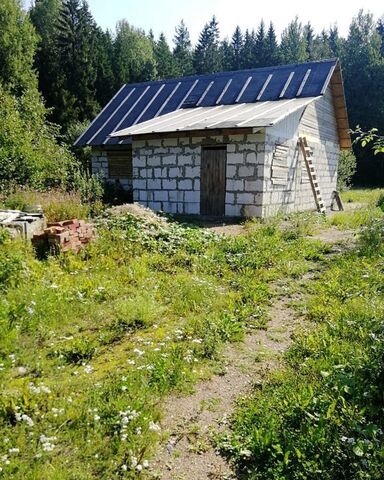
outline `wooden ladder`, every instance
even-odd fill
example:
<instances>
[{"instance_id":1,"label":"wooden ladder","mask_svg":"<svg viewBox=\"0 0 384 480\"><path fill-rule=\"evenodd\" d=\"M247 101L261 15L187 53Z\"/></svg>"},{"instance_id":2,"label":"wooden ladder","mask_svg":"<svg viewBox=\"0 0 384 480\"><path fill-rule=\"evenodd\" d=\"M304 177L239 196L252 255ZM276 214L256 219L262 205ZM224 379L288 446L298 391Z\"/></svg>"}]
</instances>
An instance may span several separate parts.
<instances>
[{"instance_id":1,"label":"wooden ladder","mask_svg":"<svg viewBox=\"0 0 384 480\"><path fill-rule=\"evenodd\" d=\"M313 152L311 148L308 146L306 137L299 137L299 143L304 159L314 197L318 212L319 212L325 215L326 211L319 186L315 170L312 159Z\"/></svg>"}]
</instances>

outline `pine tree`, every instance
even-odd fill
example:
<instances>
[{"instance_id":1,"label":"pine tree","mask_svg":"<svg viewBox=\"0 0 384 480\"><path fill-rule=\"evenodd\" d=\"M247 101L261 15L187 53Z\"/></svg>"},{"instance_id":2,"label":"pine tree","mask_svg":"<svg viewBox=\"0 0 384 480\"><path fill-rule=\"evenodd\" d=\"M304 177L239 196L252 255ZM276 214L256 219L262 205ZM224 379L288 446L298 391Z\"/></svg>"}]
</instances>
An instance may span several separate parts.
<instances>
[{"instance_id":1,"label":"pine tree","mask_svg":"<svg viewBox=\"0 0 384 480\"><path fill-rule=\"evenodd\" d=\"M198 43L194 51L193 58L193 65L196 73L200 74L221 71L221 59L219 45L219 31L217 19L213 16L210 22L205 24L204 28L200 34Z\"/></svg>"},{"instance_id":2,"label":"pine tree","mask_svg":"<svg viewBox=\"0 0 384 480\"><path fill-rule=\"evenodd\" d=\"M95 42L96 77L95 81L96 95L96 99L101 106L104 106L110 99L114 93L115 89L115 80L113 70L113 41L110 31L103 32L101 28L97 27L95 34L96 35Z\"/></svg>"},{"instance_id":3,"label":"pine tree","mask_svg":"<svg viewBox=\"0 0 384 480\"><path fill-rule=\"evenodd\" d=\"M231 70L238 70L242 68L242 62L243 40L243 36L241 30L239 26L237 26L232 36L231 47L227 49L227 54L232 56L228 63L231 63Z\"/></svg>"},{"instance_id":4,"label":"pine tree","mask_svg":"<svg viewBox=\"0 0 384 480\"><path fill-rule=\"evenodd\" d=\"M315 58L315 38L314 31L310 22L308 22L304 27L303 31L303 35L305 40L305 48L306 52L307 60L314 60Z\"/></svg>"},{"instance_id":5,"label":"pine tree","mask_svg":"<svg viewBox=\"0 0 384 480\"><path fill-rule=\"evenodd\" d=\"M265 24L263 20L261 20L258 29L256 33L254 50L255 66L262 67L266 65L267 57L267 41L265 29Z\"/></svg>"},{"instance_id":6,"label":"pine tree","mask_svg":"<svg viewBox=\"0 0 384 480\"><path fill-rule=\"evenodd\" d=\"M384 17L378 20L376 29L381 39L381 49L380 47L381 54L384 58Z\"/></svg>"},{"instance_id":7,"label":"pine tree","mask_svg":"<svg viewBox=\"0 0 384 480\"><path fill-rule=\"evenodd\" d=\"M220 44L220 53L222 64L222 70L224 71L228 71L235 70L234 51L234 49L232 45L228 40L229 39L224 39Z\"/></svg>"},{"instance_id":8,"label":"pine tree","mask_svg":"<svg viewBox=\"0 0 384 480\"><path fill-rule=\"evenodd\" d=\"M340 57L342 49L342 42L340 38L339 39L338 29L336 25L335 26L330 28L329 35L329 43L331 54L332 56L337 58Z\"/></svg>"},{"instance_id":9,"label":"pine tree","mask_svg":"<svg viewBox=\"0 0 384 480\"><path fill-rule=\"evenodd\" d=\"M276 36L275 30L272 22L271 21L267 32L266 43L266 51L265 66L271 66L279 64L280 60L279 53L279 49Z\"/></svg>"},{"instance_id":10,"label":"pine tree","mask_svg":"<svg viewBox=\"0 0 384 480\"><path fill-rule=\"evenodd\" d=\"M242 52L242 68L248 69L255 68L254 50L255 44L255 33L252 29L252 33L247 29L244 36L244 40Z\"/></svg>"},{"instance_id":11,"label":"pine tree","mask_svg":"<svg viewBox=\"0 0 384 480\"><path fill-rule=\"evenodd\" d=\"M166 39L165 35L161 32L159 39L155 44L154 50L156 62L158 77L159 79L172 78L175 74L175 70L174 59Z\"/></svg>"},{"instance_id":12,"label":"pine tree","mask_svg":"<svg viewBox=\"0 0 384 480\"><path fill-rule=\"evenodd\" d=\"M175 35L173 40L174 44L173 54L175 62L175 66L176 74L180 76L189 75L193 73L192 59L192 50L190 36L189 32L183 20L181 20L180 25L176 27L175 31Z\"/></svg>"},{"instance_id":13,"label":"pine tree","mask_svg":"<svg viewBox=\"0 0 384 480\"><path fill-rule=\"evenodd\" d=\"M78 0L67 0L63 3L58 22L57 43L62 80L60 104L56 108L60 116L59 123L66 128L72 123L88 121L94 117L99 109L99 105L96 99L95 84L97 68L96 45L96 25L90 13L87 2Z\"/></svg>"},{"instance_id":14,"label":"pine tree","mask_svg":"<svg viewBox=\"0 0 384 480\"><path fill-rule=\"evenodd\" d=\"M322 30L321 34L315 37L313 47L311 60L315 60L328 59L333 56L330 45L330 40L328 32L326 30Z\"/></svg>"},{"instance_id":15,"label":"pine tree","mask_svg":"<svg viewBox=\"0 0 384 480\"><path fill-rule=\"evenodd\" d=\"M292 21L290 22L287 28L283 31L281 39L280 49L283 63L289 64L292 63L298 63L305 62L307 59L305 39L303 37L303 30L302 26L297 17Z\"/></svg>"}]
</instances>

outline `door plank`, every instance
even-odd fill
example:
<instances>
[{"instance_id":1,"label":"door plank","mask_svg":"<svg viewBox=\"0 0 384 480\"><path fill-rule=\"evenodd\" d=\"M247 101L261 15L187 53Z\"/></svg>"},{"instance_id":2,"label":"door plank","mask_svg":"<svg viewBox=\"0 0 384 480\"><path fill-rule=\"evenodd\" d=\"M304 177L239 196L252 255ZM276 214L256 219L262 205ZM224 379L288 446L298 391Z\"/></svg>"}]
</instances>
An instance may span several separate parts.
<instances>
[{"instance_id":1,"label":"door plank","mask_svg":"<svg viewBox=\"0 0 384 480\"><path fill-rule=\"evenodd\" d=\"M201 168L201 176L200 183L201 187L200 196L200 212L202 215L217 216L224 216L225 212L226 173L226 146L219 147L202 147Z\"/></svg>"}]
</instances>

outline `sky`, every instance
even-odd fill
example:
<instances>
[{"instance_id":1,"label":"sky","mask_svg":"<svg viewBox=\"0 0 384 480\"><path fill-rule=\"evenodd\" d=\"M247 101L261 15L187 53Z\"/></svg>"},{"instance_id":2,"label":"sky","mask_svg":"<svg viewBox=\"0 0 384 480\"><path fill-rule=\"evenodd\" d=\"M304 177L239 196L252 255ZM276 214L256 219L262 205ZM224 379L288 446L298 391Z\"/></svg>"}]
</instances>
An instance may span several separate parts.
<instances>
[{"instance_id":1,"label":"sky","mask_svg":"<svg viewBox=\"0 0 384 480\"><path fill-rule=\"evenodd\" d=\"M124 18L135 27L140 27L147 31L152 28L156 37L162 32L166 34L167 40L171 43L176 25L183 19L188 27L193 42L197 41L199 33L207 21L215 14L219 23L222 38L231 36L236 26L240 25L241 29L250 28L256 28L262 18L267 23L273 21L278 35L297 14L304 24L309 20L317 33L337 22L341 35L347 35L351 19L363 8L366 12L370 11L377 18L384 16L384 3L380 0L318 0L314 2L306 0L270 0L262 2L255 0L137 0L88 0L92 14L99 25L104 28L114 30L117 20Z\"/></svg>"}]
</instances>

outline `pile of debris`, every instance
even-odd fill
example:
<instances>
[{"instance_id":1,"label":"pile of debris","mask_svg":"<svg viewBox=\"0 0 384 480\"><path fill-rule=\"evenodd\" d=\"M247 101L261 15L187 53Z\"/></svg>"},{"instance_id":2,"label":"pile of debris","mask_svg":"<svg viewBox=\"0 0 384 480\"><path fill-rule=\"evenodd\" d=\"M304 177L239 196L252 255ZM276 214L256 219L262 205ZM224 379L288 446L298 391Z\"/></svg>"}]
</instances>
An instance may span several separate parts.
<instances>
[{"instance_id":1,"label":"pile of debris","mask_svg":"<svg viewBox=\"0 0 384 480\"><path fill-rule=\"evenodd\" d=\"M0 210L0 227L6 228L10 232L13 237L20 237L29 240L38 232L46 228L46 219L41 211L30 213L17 210Z\"/></svg>"},{"instance_id":2,"label":"pile of debris","mask_svg":"<svg viewBox=\"0 0 384 480\"><path fill-rule=\"evenodd\" d=\"M78 252L85 244L89 243L94 236L94 232L91 225L82 220L73 219L70 220L52 223L48 224L46 228L40 233L33 236L32 241L37 250L49 249L53 253L61 251L71 251Z\"/></svg>"}]
</instances>

